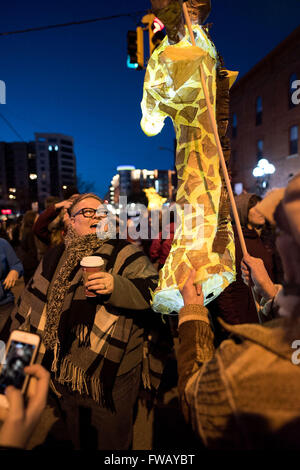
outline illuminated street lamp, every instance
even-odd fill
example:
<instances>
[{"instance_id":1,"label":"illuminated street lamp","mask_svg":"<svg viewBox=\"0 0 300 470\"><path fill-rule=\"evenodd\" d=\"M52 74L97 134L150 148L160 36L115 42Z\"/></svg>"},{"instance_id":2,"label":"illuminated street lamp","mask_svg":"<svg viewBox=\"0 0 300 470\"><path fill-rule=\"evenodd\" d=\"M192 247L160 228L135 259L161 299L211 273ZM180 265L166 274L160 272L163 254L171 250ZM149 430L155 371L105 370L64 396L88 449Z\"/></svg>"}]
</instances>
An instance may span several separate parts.
<instances>
[{"instance_id":1,"label":"illuminated street lamp","mask_svg":"<svg viewBox=\"0 0 300 470\"><path fill-rule=\"evenodd\" d=\"M269 185L269 180L271 175L275 173L276 169L274 165L267 160L266 158L263 158L258 161L257 165L253 170L252 174L257 179L256 183L259 190L260 194L263 194L265 192Z\"/></svg>"}]
</instances>

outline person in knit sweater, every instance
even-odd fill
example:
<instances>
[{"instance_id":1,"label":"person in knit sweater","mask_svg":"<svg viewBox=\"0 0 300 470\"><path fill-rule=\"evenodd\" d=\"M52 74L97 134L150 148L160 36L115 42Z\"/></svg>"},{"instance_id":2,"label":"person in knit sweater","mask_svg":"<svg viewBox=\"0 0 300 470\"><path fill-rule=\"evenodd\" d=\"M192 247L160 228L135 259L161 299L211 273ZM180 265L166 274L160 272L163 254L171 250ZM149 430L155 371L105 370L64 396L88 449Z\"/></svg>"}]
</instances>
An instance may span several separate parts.
<instances>
[{"instance_id":1,"label":"person in knit sweater","mask_svg":"<svg viewBox=\"0 0 300 470\"><path fill-rule=\"evenodd\" d=\"M190 422L194 430L208 448L221 449L299 449L300 415L300 375L299 358L300 316L300 173L289 183L282 200L272 211L279 233L276 243L282 260L284 271L284 286L275 286L268 275L262 261L249 255L244 258L242 264L244 281L252 283L256 292L263 298L265 303L277 306L279 317L263 325L255 324L229 325L222 321L223 328L230 333L230 338L215 349L213 344L214 338L207 309L203 305L203 297L200 286L194 286L195 273L192 272L182 291L185 305L179 313L179 335L180 343L178 355L179 393L185 419Z\"/></svg>"}]
</instances>

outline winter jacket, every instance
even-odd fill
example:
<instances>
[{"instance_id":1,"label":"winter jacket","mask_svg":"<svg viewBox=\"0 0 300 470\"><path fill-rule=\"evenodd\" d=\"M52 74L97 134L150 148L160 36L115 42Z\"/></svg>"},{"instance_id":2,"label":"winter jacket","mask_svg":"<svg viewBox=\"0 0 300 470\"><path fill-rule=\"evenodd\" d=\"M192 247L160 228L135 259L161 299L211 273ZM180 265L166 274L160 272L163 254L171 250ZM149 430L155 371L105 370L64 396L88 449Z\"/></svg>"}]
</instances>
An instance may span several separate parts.
<instances>
[{"instance_id":1,"label":"winter jacket","mask_svg":"<svg viewBox=\"0 0 300 470\"><path fill-rule=\"evenodd\" d=\"M170 251L172 243L174 236L175 224L172 222L166 226L164 232L160 232L158 238L153 240L150 247L149 256L152 262L154 263L158 261L159 263L159 267L162 267L164 265Z\"/></svg>"}]
</instances>

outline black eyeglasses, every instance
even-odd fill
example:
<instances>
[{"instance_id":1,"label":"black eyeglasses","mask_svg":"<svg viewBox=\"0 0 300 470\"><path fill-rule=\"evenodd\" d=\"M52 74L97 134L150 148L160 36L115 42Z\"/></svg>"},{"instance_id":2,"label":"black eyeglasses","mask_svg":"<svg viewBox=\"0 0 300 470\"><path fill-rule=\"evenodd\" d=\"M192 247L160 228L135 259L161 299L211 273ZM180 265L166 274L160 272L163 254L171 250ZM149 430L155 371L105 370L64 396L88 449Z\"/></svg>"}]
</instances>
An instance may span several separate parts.
<instances>
[{"instance_id":1,"label":"black eyeglasses","mask_svg":"<svg viewBox=\"0 0 300 470\"><path fill-rule=\"evenodd\" d=\"M74 217L77 215L81 214L86 218L91 218L95 217L95 214L98 218L102 219L108 216L107 215L107 214L103 212L104 213L97 213L97 209L89 208L83 208L71 216Z\"/></svg>"}]
</instances>

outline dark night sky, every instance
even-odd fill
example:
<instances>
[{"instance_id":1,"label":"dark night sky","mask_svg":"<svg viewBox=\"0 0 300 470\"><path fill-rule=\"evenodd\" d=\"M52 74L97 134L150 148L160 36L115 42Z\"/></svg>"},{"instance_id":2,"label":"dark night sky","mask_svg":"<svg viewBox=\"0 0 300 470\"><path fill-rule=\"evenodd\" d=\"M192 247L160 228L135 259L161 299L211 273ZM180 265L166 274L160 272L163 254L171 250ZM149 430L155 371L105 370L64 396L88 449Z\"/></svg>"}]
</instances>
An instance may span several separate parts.
<instances>
[{"instance_id":1,"label":"dark night sky","mask_svg":"<svg viewBox=\"0 0 300 470\"><path fill-rule=\"evenodd\" d=\"M173 162L172 148L174 133L170 120L158 137L149 138L144 135L139 126L144 72L126 69L126 35L128 30L135 28L141 15L76 26L4 37L0 37L0 79L6 81L7 93L7 105L0 105L0 111L7 118L26 141L33 140L35 132L60 132L74 137L78 171L86 181L94 182L96 191L101 195L105 193L112 177L116 172L116 166L120 164L134 164L137 168L160 169L172 168ZM242 0L213 0L213 10L209 19L214 25L211 33L218 49L222 53L227 67L244 74L296 28L300 22L300 0ZM113 2L56 0L42 2L35 0L19 1L12 0L1 5L0 32L139 11L150 9L150 0L117 0ZM0 118L0 141L18 141L17 137ZM161 146L170 150L159 150Z\"/></svg>"}]
</instances>

